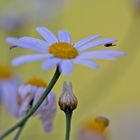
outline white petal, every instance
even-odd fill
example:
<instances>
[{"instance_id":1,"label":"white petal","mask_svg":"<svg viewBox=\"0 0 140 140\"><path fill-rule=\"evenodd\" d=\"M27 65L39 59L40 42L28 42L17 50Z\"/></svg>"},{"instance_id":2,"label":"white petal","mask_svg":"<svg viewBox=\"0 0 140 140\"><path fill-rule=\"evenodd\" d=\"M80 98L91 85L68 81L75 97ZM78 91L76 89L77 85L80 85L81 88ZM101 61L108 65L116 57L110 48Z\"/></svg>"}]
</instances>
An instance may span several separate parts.
<instances>
[{"instance_id":1,"label":"white petal","mask_svg":"<svg viewBox=\"0 0 140 140\"><path fill-rule=\"evenodd\" d=\"M87 66L91 68L97 69L99 66L98 64L94 62L89 60L79 59L74 59L74 63L82 64L83 65Z\"/></svg>"},{"instance_id":2,"label":"white petal","mask_svg":"<svg viewBox=\"0 0 140 140\"><path fill-rule=\"evenodd\" d=\"M126 53L121 51L111 50L98 50L100 51L86 52L85 52L79 55L78 58L85 59L103 59L112 60L116 60L116 56L122 56L126 55Z\"/></svg>"},{"instance_id":3,"label":"white petal","mask_svg":"<svg viewBox=\"0 0 140 140\"><path fill-rule=\"evenodd\" d=\"M21 84L18 89L17 91L17 95L22 99L24 99L30 95L33 97L34 95L33 91L36 91L38 89L36 87L29 84Z\"/></svg>"},{"instance_id":4,"label":"white petal","mask_svg":"<svg viewBox=\"0 0 140 140\"><path fill-rule=\"evenodd\" d=\"M58 38L60 42L65 42L70 43L71 41L71 36L69 32L62 30L61 29L58 33Z\"/></svg>"},{"instance_id":5,"label":"white petal","mask_svg":"<svg viewBox=\"0 0 140 140\"><path fill-rule=\"evenodd\" d=\"M39 87L34 91L35 93L35 95L32 106L34 107L35 105L38 101L42 95L43 95L46 88ZM34 114L34 116L42 112L43 107L47 105L48 104L48 100L46 97L45 99L41 104Z\"/></svg>"},{"instance_id":6,"label":"white petal","mask_svg":"<svg viewBox=\"0 0 140 140\"><path fill-rule=\"evenodd\" d=\"M47 70L49 70L58 65L58 63L62 60L57 58L52 58L50 59L49 59L42 63L42 69Z\"/></svg>"},{"instance_id":7,"label":"white petal","mask_svg":"<svg viewBox=\"0 0 140 140\"><path fill-rule=\"evenodd\" d=\"M53 122L52 118L51 120L48 120L42 121L42 123L44 131L48 133L52 131Z\"/></svg>"},{"instance_id":8,"label":"white petal","mask_svg":"<svg viewBox=\"0 0 140 140\"><path fill-rule=\"evenodd\" d=\"M113 56L102 54L98 54L97 52L97 54L93 52L86 52L82 54L77 57L79 59L104 59L111 60L115 60L117 59Z\"/></svg>"},{"instance_id":9,"label":"white petal","mask_svg":"<svg viewBox=\"0 0 140 140\"><path fill-rule=\"evenodd\" d=\"M49 46L50 45L46 42L42 40L30 37L25 37L27 36L19 38L19 42L20 41L26 42L24 43L31 45L29 46L37 47L37 48L45 51L45 49L46 51Z\"/></svg>"},{"instance_id":10,"label":"white petal","mask_svg":"<svg viewBox=\"0 0 140 140\"><path fill-rule=\"evenodd\" d=\"M19 81L18 83L17 79L10 79L6 81L3 81L3 83L1 83L1 95L2 101L6 108L13 116L18 117L19 117L18 110L19 112L19 107L16 100L17 89L19 86Z\"/></svg>"},{"instance_id":11,"label":"white petal","mask_svg":"<svg viewBox=\"0 0 140 140\"><path fill-rule=\"evenodd\" d=\"M101 59L112 60L116 60L116 57L112 56L99 54L96 54L92 53L94 54L90 53L85 53L79 56L78 57L78 58L83 59Z\"/></svg>"},{"instance_id":12,"label":"white petal","mask_svg":"<svg viewBox=\"0 0 140 140\"><path fill-rule=\"evenodd\" d=\"M98 35L93 35L95 36L90 36L79 41L75 43L74 44L75 47L78 48L88 42L95 39L101 37Z\"/></svg>"},{"instance_id":13,"label":"white petal","mask_svg":"<svg viewBox=\"0 0 140 140\"><path fill-rule=\"evenodd\" d=\"M17 46L22 48L31 50L39 52L47 52L48 44L44 41L38 39L27 37L23 37L18 39L16 38L7 38L6 41L10 44L14 46Z\"/></svg>"},{"instance_id":14,"label":"white petal","mask_svg":"<svg viewBox=\"0 0 140 140\"><path fill-rule=\"evenodd\" d=\"M46 116L44 116L46 120L47 119L53 119L51 118L55 115L53 114L56 114L57 105L56 98L55 94L51 91L48 95L47 98L48 102L49 103L45 105L47 106L42 107L42 111L41 114L43 114L47 115L48 117L46 119ZM52 111L52 113L49 112Z\"/></svg>"},{"instance_id":15,"label":"white petal","mask_svg":"<svg viewBox=\"0 0 140 140\"><path fill-rule=\"evenodd\" d=\"M25 63L32 62L40 60L43 60L48 58L52 56L49 54L43 54L45 55L41 54L32 54L30 55L26 55L20 56L16 58L12 61L12 65L15 66L17 66Z\"/></svg>"},{"instance_id":16,"label":"white petal","mask_svg":"<svg viewBox=\"0 0 140 140\"><path fill-rule=\"evenodd\" d=\"M73 69L73 64L71 60L63 60L61 63L59 69L60 67L60 72L62 72L62 73L67 75L68 74L72 73Z\"/></svg>"},{"instance_id":17,"label":"white petal","mask_svg":"<svg viewBox=\"0 0 140 140\"><path fill-rule=\"evenodd\" d=\"M42 124L44 128L44 129L46 132L50 132L52 129L53 122L54 118L56 115L57 106L55 94L51 92L50 92L47 98L48 100L48 104L46 104L43 108L41 114L40 112L41 121L42 119Z\"/></svg>"},{"instance_id":18,"label":"white petal","mask_svg":"<svg viewBox=\"0 0 140 140\"><path fill-rule=\"evenodd\" d=\"M91 42L82 46L78 48L78 51L83 51L88 49L93 48L97 46L104 45L108 43L111 43L116 41L116 39L112 38L106 38L104 39L99 40L92 42Z\"/></svg>"},{"instance_id":19,"label":"white petal","mask_svg":"<svg viewBox=\"0 0 140 140\"><path fill-rule=\"evenodd\" d=\"M105 134L104 133L104 132L101 133L97 132L96 128L94 131L94 129L91 131L89 130L85 127L81 128L83 127L81 127L78 132L78 135L77 140L107 140L107 138ZM84 128L86 129L83 129Z\"/></svg>"},{"instance_id":20,"label":"white petal","mask_svg":"<svg viewBox=\"0 0 140 140\"><path fill-rule=\"evenodd\" d=\"M48 29L44 27L39 27L36 29L39 34L46 40L49 44L50 45L56 42L58 42L58 40L54 34Z\"/></svg>"},{"instance_id":21,"label":"white petal","mask_svg":"<svg viewBox=\"0 0 140 140\"><path fill-rule=\"evenodd\" d=\"M126 55L126 53L121 51L115 50L99 50L97 51L93 51L94 53L99 54L107 55L118 56L122 56Z\"/></svg>"},{"instance_id":22,"label":"white petal","mask_svg":"<svg viewBox=\"0 0 140 140\"><path fill-rule=\"evenodd\" d=\"M26 114L28 109L30 108L30 104L33 99L33 96L27 96L23 103L21 105L19 109L19 116L23 118Z\"/></svg>"}]
</instances>

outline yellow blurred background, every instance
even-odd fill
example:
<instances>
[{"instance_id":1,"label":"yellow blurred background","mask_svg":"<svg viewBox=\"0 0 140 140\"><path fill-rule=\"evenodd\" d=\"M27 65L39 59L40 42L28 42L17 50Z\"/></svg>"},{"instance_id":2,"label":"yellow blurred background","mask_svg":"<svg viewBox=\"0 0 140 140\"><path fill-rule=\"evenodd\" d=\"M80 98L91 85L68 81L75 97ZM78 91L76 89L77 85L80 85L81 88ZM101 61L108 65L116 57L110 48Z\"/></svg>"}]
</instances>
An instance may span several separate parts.
<instances>
[{"instance_id":1,"label":"yellow blurred background","mask_svg":"<svg viewBox=\"0 0 140 140\"><path fill-rule=\"evenodd\" d=\"M140 42L140 13L139 6L135 5L133 1L125 0L70 0L66 5L54 12L62 11L51 20L35 24L31 23L27 24L17 31L4 31L0 32L0 56L1 54L0 64L4 64L9 65L13 57L30 52L22 49L14 49L9 52L8 46L5 42L5 38L9 36L28 36L39 37L35 30L36 26L45 26L51 29L56 33L60 29L67 29L72 35L73 42L81 39L89 35L98 34L104 37L118 38L117 46L112 48L104 48L104 46L99 47L102 49L115 49L124 51L128 53L128 55L112 62L113 61L97 60L101 67L97 70L93 70L82 66L76 65L73 74L68 76L61 76L53 90L54 90L58 98L61 92L63 81L72 81L74 90L79 102L78 107L73 113L71 137L72 140L76 140L77 131L80 124L86 119L100 115L106 116L110 120L110 124L108 130L109 135L107 140L138 140L140 137L140 112L139 108L140 104L140 88L139 90L140 76L139 72L140 70L140 54L139 50ZM64 139L65 133L65 120L64 113L60 111L58 106L57 115L54 124L54 129L52 133L46 134L43 130L39 120L37 117L30 119L25 128L20 138L21 140L30 139L38 140L42 139ZM43 78L48 83L54 71L45 71L41 70L39 61L36 63L31 63L23 65L19 67L13 68L13 71L19 75L23 81L26 81L32 77L35 76ZM14 124L17 120L8 114L3 107L1 107L0 114L0 132L2 132ZM12 139L13 134L5 139L8 140ZM5 1L4 5L6 5Z\"/></svg>"}]
</instances>

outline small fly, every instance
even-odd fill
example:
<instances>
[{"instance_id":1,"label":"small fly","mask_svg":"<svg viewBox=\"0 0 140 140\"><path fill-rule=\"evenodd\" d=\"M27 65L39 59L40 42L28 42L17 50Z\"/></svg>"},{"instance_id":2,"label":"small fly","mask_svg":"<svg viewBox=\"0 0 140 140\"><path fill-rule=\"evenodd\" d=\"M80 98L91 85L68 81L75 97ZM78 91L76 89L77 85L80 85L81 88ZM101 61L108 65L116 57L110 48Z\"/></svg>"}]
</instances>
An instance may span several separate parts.
<instances>
[{"instance_id":1,"label":"small fly","mask_svg":"<svg viewBox=\"0 0 140 140\"><path fill-rule=\"evenodd\" d=\"M103 46L107 47L111 47L116 46L116 45L112 43L108 43Z\"/></svg>"}]
</instances>

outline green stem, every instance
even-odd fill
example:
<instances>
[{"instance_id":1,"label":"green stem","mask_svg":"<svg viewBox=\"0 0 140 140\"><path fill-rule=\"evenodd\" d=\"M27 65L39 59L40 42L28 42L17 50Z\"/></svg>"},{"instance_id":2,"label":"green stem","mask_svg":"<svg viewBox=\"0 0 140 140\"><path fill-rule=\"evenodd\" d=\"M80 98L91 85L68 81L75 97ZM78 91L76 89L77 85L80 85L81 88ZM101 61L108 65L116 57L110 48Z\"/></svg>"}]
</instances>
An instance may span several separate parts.
<instances>
[{"instance_id":1,"label":"green stem","mask_svg":"<svg viewBox=\"0 0 140 140\"><path fill-rule=\"evenodd\" d=\"M26 123L25 121L23 125L19 127L19 129L16 134L13 140L18 140L20 135L23 130L24 127Z\"/></svg>"},{"instance_id":2,"label":"green stem","mask_svg":"<svg viewBox=\"0 0 140 140\"><path fill-rule=\"evenodd\" d=\"M72 111L68 110L65 111L66 121L66 131L65 140L69 140L70 138L71 125Z\"/></svg>"},{"instance_id":3,"label":"green stem","mask_svg":"<svg viewBox=\"0 0 140 140\"><path fill-rule=\"evenodd\" d=\"M30 110L25 116L25 117L18 122L16 123L18 124L16 124L10 128L2 134L0 136L0 140L2 140L4 138L16 129L24 124L34 113L39 107L44 100L48 95L54 86L60 76L61 73L60 72L58 66L56 70L56 71L52 79L49 84L44 93L40 98L33 108L31 109Z\"/></svg>"},{"instance_id":4,"label":"green stem","mask_svg":"<svg viewBox=\"0 0 140 140\"><path fill-rule=\"evenodd\" d=\"M14 140L18 140L20 135L21 135L21 134L26 123L26 121L20 126L19 127L19 128L14 138L12 139ZM32 104L27 111L26 114L28 113L31 108Z\"/></svg>"}]
</instances>

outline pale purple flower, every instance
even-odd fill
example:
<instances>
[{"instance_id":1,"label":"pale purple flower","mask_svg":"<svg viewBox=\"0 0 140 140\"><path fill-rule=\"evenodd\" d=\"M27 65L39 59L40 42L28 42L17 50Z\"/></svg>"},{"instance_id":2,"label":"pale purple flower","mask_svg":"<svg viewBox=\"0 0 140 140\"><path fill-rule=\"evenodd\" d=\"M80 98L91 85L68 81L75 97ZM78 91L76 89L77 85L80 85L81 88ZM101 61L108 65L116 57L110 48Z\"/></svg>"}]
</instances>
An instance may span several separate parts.
<instances>
[{"instance_id":1,"label":"pale purple flower","mask_svg":"<svg viewBox=\"0 0 140 140\"><path fill-rule=\"evenodd\" d=\"M10 112L14 112L11 114L18 118L23 118L29 110L30 108L34 107L34 106L43 94L46 88L46 85L39 79L38 81L38 78L34 78L34 79L29 81L29 83L22 84L18 87L16 91L12 92L12 94L9 93L9 92L5 95L3 95L4 100L3 101L4 103L7 107L9 111ZM38 116L41 118L42 124L44 128L45 132L50 132L52 129L53 122L54 118L56 115L56 99L55 94L51 91L48 96L43 102L37 110L33 115L34 116Z\"/></svg>"},{"instance_id":2,"label":"pale purple flower","mask_svg":"<svg viewBox=\"0 0 140 140\"><path fill-rule=\"evenodd\" d=\"M0 88L1 94L0 92L1 96L1 101L2 103L11 114L16 117L18 116L18 109L19 109L18 105L16 101L16 93L18 88L20 84L20 83L18 79L13 77L14 78L0 80Z\"/></svg>"},{"instance_id":3,"label":"pale purple flower","mask_svg":"<svg viewBox=\"0 0 140 140\"><path fill-rule=\"evenodd\" d=\"M9 66L1 65L0 65L0 100L2 104L6 107L7 110L8 108L8 112L9 110L11 114L15 116L17 115L17 112L15 111L15 107L17 111L17 105L15 103L15 94L18 87L20 83L19 78L13 74L11 68ZM9 108L10 106L10 110Z\"/></svg>"},{"instance_id":4,"label":"pale purple flower","mask_svg":"<svg viewBox=\"0 0 140 140\"><path fill-rule=\"evenodd\" d=\"M1 0L1 6L2 8L0 10L0 26L1 30L9 31L13 31L30 24L30 25L34 25L43 24L47 22L49 24L62 12L64 8L67 4L69 0L11 0L5 3L5 0Z\"/></svg>"}]
</instances>

